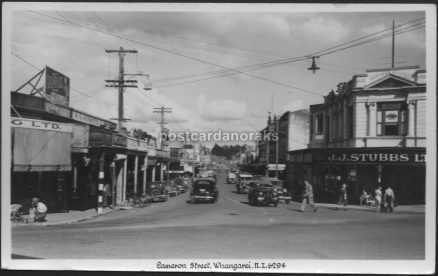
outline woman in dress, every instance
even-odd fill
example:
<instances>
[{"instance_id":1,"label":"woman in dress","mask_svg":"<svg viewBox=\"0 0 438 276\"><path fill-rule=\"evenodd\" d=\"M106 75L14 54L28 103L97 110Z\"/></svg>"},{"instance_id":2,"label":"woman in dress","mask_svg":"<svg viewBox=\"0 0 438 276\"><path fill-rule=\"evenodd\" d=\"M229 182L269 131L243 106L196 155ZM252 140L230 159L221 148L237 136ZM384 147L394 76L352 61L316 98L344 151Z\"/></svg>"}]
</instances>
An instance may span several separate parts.
<instances>
[{"instance_id":1,"label":"woman in dress","mask_svg":"<svg viewBox=\"0 0 438 276\"><path fill-rule=\"evenodd\" d=\"M382 190L381 186L377 186L379 187L374 191L375 193L375 197L376 211L379 212L380 212L382 201Z\"/></svg>"}]
</instances>

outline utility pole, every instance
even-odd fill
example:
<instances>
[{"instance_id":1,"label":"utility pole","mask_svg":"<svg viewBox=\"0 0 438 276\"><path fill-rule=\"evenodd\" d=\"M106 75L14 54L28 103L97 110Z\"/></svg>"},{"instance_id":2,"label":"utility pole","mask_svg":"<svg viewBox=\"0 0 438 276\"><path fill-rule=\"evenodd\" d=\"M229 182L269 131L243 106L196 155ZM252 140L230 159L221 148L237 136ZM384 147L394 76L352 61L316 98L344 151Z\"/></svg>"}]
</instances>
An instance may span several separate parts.
<instances>
[{"instance_id":1,"label":"utility pole","mask_svg":"<svg viewBox=\"0 0 438 276\"><path fill-rule=\"evenodd\" d=\"M165 116L164 118L165 113L172 113L172 108L170 108L162 106L163 107L157 108L152 108L154 109L153 113L160 113L161 115L161 119L159 123L161 128L161 149L165 148L164 147L164 144L163 135L165 131L164 125L168 123L165 120Z\"/></svg>"},{"instance_id":2,"label":"utility pole","mask_svg":"<svg viewBox=\"0 0 438 276\"><path fill-rule=\"evenodd\" d=\"M124 102L123 95L125 87L137 87L137 80L125 80L124 78L126 74L124 72L124 58L126 54L131 53L138 53L138 50L127 50L122 47L118 50L104 50L108 53L117 53L119 56L119 78L116 80L104 80L108 83L114 83L105 86L108 87L118 87L118 129L119 133L121 132L123 123L129 119L124 118Z\"/></svg>"},{"instance_id":3,"label":"utility pole","mask_svg":"<svg viewBox=\"0 0 438 276\"><path fill-rule=\"evenodd\" d=\"M266 163L267 161L266 168L266 177L269 177L269 171L270 153L270 135L267 140L266 138L267 149L266 150ZM268 119L268 133L271 133L271 112L269 112Z\"/></svg>"},{"instance_id":4,"label":"utility pole","mask_svg":"<svg viewBox=\"0 0 438 276\"><path fill-rule=\"evenodd\" d=\"M395 66L395 22L393 19L392 34L392 68L396 67Z\"/></svg>"},{"instance_id":5,"label":"utility pole","mask_svg":"<svg viewBox=\"0 0 438 276\"><path fill-rule=\"evenodd\" d=\"M278 172L279 154L279 119L277 115L276 117L275 115L274 120L276 131L277 136L276 143L276 167L275 176L278 180Z\"/></svg>"}]
</instances>

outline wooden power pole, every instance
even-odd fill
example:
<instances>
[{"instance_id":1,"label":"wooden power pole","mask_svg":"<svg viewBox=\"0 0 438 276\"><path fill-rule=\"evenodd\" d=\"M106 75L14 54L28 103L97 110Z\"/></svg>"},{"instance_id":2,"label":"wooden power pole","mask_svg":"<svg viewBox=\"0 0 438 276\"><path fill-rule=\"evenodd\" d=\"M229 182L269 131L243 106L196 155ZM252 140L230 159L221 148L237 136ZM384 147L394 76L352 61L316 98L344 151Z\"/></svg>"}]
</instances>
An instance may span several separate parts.
<instances>
[{"instance_id":1,"label":"wooden power pole","mask_svg":"<svg viewBox=\"0 0 438 276\"><path fill-rule=\"evenodd\" d=\"M138 50L127 50L122 47L118 50L106 50L106 53L117 53L119 56L119 78L116 80L105 80L106 82L111 84L106 85L106 87L118 87L118 128L119 134L121 131L123 122L129 120L124 117L124 100L123 95L125 87L137 87L137 80L124 80L125 75L124 70L124 58L126 54L131 53L138 53Z\"/></svg>"}]
</instances>

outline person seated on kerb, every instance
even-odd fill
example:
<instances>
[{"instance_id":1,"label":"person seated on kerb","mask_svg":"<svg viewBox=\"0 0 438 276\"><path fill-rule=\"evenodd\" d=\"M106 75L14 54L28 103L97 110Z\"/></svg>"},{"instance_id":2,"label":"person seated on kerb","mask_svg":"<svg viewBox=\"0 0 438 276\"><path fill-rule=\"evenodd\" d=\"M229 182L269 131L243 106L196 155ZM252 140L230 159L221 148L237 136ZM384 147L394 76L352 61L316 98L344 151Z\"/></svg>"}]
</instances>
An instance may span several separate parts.
<instances>
[{"instance_id":1,"label":"person seated on kerb","mask_svg":"<svg viewBox=\"0 0 438 276\"><path fill-rule=\"evenodd\" d=\"M45 218L47 214L47 208L45 204L41 202L40 202L38 198L33 198L31 203L31 207L29 211L29 215L30 221L38 222L42 222L45 221Z\"/></svg>"}]
</instances>

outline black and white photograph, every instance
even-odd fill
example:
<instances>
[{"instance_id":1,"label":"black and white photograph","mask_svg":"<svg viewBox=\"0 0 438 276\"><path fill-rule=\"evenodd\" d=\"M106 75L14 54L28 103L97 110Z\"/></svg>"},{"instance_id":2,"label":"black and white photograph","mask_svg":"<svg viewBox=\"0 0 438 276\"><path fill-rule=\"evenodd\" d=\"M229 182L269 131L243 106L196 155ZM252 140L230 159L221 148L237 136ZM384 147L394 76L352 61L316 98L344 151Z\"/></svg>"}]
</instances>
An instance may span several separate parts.
<instances>
[{"instance_id":1,"label":"black and white photograph","mask_svg":"<svg viewBox=\"0 0 438 276\"><path fill-rule=\"evenodd\" d=\"M381 4L203 3L39 2L2 2L2 144L1 181L2 209L2 269L184 272L433 274L435 270L436 196L436 4Z\"/></svg>"}]
</instances>

